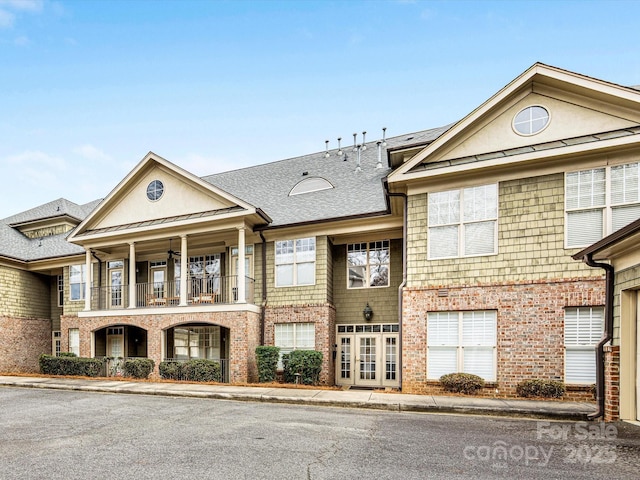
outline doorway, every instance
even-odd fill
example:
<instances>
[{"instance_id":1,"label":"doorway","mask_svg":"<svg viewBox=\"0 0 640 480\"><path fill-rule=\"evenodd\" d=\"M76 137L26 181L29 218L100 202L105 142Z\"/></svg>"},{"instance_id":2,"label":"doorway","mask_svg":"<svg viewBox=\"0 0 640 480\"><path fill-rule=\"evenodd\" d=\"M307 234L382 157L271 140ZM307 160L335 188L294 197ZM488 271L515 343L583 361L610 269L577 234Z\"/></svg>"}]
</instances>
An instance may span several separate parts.
<instances>
[{"instance_id":1,"label":"doorway","mask_svg":"<svg viewBox=\"0 0 640 480\"><path fill-rule=\"evenodd\" d=\"M366 324L364 325L338 325L337 330L337 341L336 384L341 385L347 385L360 387L399 387L398 361L399 329L398 324Z\"/></svg>"}]
</instances>

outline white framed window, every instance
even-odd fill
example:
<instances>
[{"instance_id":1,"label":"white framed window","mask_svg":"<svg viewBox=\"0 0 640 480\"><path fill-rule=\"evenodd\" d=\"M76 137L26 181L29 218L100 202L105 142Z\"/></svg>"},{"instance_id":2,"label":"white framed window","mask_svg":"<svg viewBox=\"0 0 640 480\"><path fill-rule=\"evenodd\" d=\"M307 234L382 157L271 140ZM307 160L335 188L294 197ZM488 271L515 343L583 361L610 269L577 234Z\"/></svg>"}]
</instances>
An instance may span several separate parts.
<instances>
[{"instance_id":1,"label":"white framed window","mask_svg":"<svg viewBox=\"0 0 640 480\"><path fill-rule=\"evenodd\" d=\"M53 331L52 334L52 355L57 356L55 357L60 356L61 350L61 331Z\"/></svg>"},{"instance_id":2,"label":"white framed window","mask_svg":"<svg viewBox=\"0 0 640 480\"><path fill-rule=\"evenodd\" d=\"M62 275L58 275L57 278L57 306L61 308L64 304L64 276Z\"/></svg>"},{"instance_id":3,"label":"white framed window","mask_svg":"<svg viewBox=\"0 0 640 480\"><path fill-rule=\"evenodd\" d=\"M347 245L347 288L353 288L384 287L389 287L390 261L390 242L387 240L373 242L350 244Z\"/></svg>"},{"instance_id":4,"label":"white framed window","mask_svg":"<svg viewBox=\"0 0 640 480\"><path fill-rule=\"evenodd\" d=\"M547 109L539 105L533 105L525 108L518 112L514 117L512 125L515 132L520 135L525 136L529 136L534 135L544 130L548 125L550 120L550 116Z\"/></svg>"},{"instance_id":5,"label":"white framed window","mask_svg":"<svg viewBox=\"0 0 640 480\"><path fill-rule=\"evenodd\" d=\"M315 284L316 241L314 237L300 239L279 241L275 241L275 281L276 287L303 285L311 285Z\"/></svg>"},{"instance_id":6,"label":"white framed window","mask_svg":"<svg viewBox=\"0 0 640 480\"><path fill-rule=\"evenodd\" d=\"M596 379L596 358L595 347L602 337L604 325L604 307L576 307L565 309L564 335L565 355L565 383L572 384L594 384Z\"/></svg>"},{"instance_id":7,"label":"white framed window","mask_svg":"<svg viewBox=\"0 0 640 480\"><path fill-rule=\"evenodd\" d=\"M82 264L78 265L71 265L69 269L69 280L70 296L70 300L74 301L77 300L83 300L85 296L86 268L86 264Z\"/></svg>"},{"instance_id":8,"label":"white framed window","mask_svg":"<svg viewBox=\"0 0 640 480\"><path fill-rule=\"evenodd\" d=\"M594 243L640 217L640 206L639 163L627 164L565 173L565 200L566 224L565 244L567 248L584 247Z\"/></svg>"},{"instance_id":9,"label":"white framed window","mask_svg":"<svg viewBox=\"0 0 640 480\"><path fill-rule=\"evenodd\" d=\"M283 323L274 325L274 345L280 348L280 356L278 368L282 370L282 355L297 350L315 350L315 323Z\"/></svg>"},{"instance_id":10,"label":"white framed window","mask_svg":"<svg viewBox=\"0 0 640 480\"><path fill-rule=\"evenodd\" d=\"M80 356L80 346L79 329L73 328L68 330L69 340L69 352L73 353L77 356Z\"/></svg>"},{"instance_id":11,"label":"white framed window","mask_svg":"<svg viewBox=\"0 0 640 480\"><path fill-rule=\"evenodd\" d=\"M452 258L459 257L490 255L497 253L498 184L491 184L482 186L432 193L428 196L428 259Z\"/></svg>"},{"instance_id":12,"label":"white framed window","mask_svg":"<svg viewBox=\"0 0 640 480\"><path fill-rule=\"evenodd\" d=\"M469 373L477 375L488 381L494 381L496 377L496 345L497 315L496 311L466 311L464 312L437 312L429 313L427 319L427 375L429 379L439 379L442 375L459 372Z\"/></svg>"}]
</instances>

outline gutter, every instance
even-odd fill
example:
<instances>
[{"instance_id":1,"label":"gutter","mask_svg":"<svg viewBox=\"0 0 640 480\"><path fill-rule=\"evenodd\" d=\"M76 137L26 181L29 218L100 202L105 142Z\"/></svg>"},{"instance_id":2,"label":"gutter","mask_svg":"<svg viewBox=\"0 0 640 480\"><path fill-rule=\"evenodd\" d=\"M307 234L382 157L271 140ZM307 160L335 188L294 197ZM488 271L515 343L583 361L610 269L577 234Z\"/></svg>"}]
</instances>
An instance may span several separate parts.
<instances>
[{"instance_id":1,"label":"gutter","mask_svg":"<svg viewBox=\"0 0 640 480\"><path fill-rule=\"evenodd\" d=\"M605 297L605 326L603 336L596 348L596 398L598 409L596 412L588 415L588 419L592 420L604 416L605 410L605 386L604 345L611 341L613 337L613 311L614 289L614 270L613 266L605 263L595 262L592 257L593 253L586 253L583 258L584 263L593 268L600 268L604 269L606 273L605 280L606 284Z\"/></svg>"},{"instance_id":2,"label":"gutter","mask_svg":"<svg viewBox=\"0 0 640 480\"><path fill-rule=\"evenodd\" d=\"M398 319L399 331L398 354L399 366L398 371L399 389L402 390L402 349L403 343L402 339L403 299L403 291L407 282L407 237L408 215L408 196L404 193L395 193L389 192L387 187L387 193L388 197L397 197L402 198L404 203L403 208L403 257L402 261L403 267L403 276L402 281L398 288ZM389 210L391 213L391 206L389 201ZM385 181L385 187L389 186Z\"/></svg>"}]
</instances>

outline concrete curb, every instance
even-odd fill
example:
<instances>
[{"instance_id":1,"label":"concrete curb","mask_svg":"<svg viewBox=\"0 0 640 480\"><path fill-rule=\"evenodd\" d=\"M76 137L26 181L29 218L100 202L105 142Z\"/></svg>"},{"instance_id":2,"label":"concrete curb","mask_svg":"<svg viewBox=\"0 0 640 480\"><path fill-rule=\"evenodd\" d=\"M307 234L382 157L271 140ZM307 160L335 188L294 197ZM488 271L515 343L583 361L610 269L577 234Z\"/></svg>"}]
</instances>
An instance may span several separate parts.
<instances>
[{"instance_id":1,"label":"concrete curb","mask_svg":"<svg viewBox=\"0 0 640 480\"><path fill-rule=\"evenodd\" d=\"M560 402L527 402L528 407L513 405L513 401L473 398L468 400L475 405L461 404L464 400L459 397L438 397L420 396L417 402L413 396L407 396L407 402L398 399L396 394L392 400L384 402L384 394L378 394L374 400L370 392L357 393L364 398L351 400L334 398L344 392L329 392L309 390L295 390L289 395L283 394L286 390L279 391L275 388L265 388L266 392L232 392L210 391L196 384L191 390L182 383L178 388L172 388L171 384L161 384L126 382L113 382L109 385L87 384L85 380L58 382L50 378L18 377L20 380L11 380L5 377L0 381L0 386L27 388L33 388L100 393L112 393L138 395L151 395L250 402L272 403L326 407L351 408L399 412L476 415L573 421L585 421L591 410L590 405L568 408ZM248 387L254 390L262 387Z\"/></svg>"}]
</instances>

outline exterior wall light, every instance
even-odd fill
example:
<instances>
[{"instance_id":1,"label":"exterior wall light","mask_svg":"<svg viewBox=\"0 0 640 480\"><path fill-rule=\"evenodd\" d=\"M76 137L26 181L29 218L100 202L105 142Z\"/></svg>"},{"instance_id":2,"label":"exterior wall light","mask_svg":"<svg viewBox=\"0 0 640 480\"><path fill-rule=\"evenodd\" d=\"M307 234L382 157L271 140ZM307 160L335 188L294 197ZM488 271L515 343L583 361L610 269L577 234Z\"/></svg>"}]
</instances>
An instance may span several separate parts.
<instances>
[{"instance_id":1,"label":"exterior wall light","mask_svg":"<svg viewBox=\"0 0 640 480\"><path fill-rule=\"evenodd\" d=\"M373 315L373 311L367 301L367 303L363 311L363 315L366 321L370 321L372 319Z\"/></svg>"}]
</instances>

